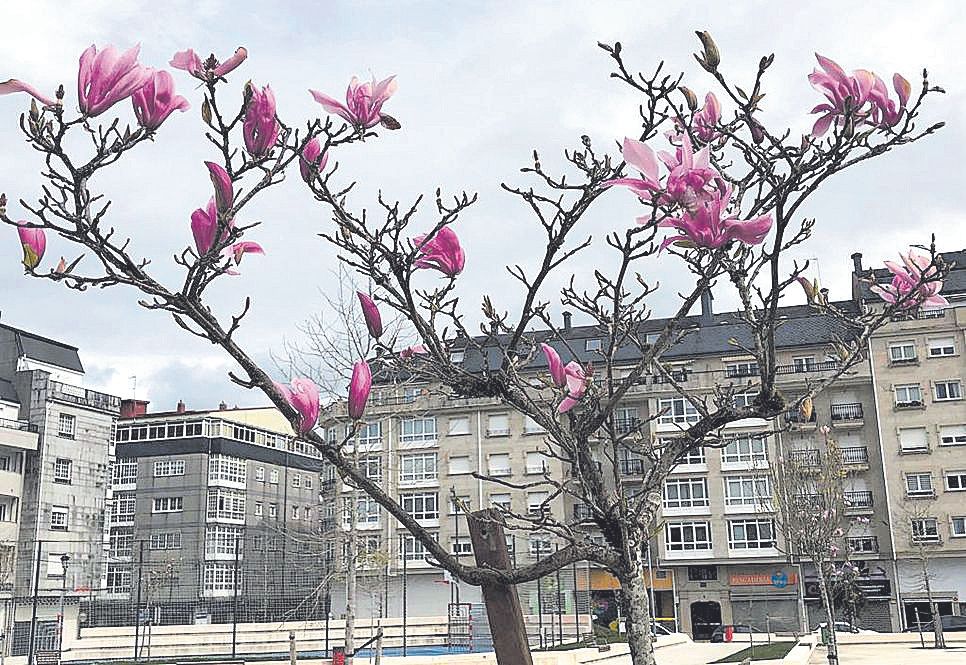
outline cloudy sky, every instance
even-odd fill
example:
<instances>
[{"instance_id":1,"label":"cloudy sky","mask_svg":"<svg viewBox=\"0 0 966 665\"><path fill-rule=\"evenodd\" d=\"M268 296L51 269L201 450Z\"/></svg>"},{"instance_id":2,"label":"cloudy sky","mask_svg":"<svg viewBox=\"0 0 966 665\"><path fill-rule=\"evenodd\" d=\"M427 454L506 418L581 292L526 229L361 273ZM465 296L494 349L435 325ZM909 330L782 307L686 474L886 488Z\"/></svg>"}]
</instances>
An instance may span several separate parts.
<instances>
[{"instance_id":1,"label":"cloudy sky","mask_svg":"<svg viewBox=\"0 0 966 665\"><path fill-rule=\"evenodd\" d=\"M306 88L342 93L350 75L398 75L399 91L385 109L403 122L403 130L339 152L342 174L360 182L351 202L357 208L371 205L378 190L403 202L435 190L479 192L480 202L458 223L469 261L459 289L469 308L488 292L511 311L518 304L517 291L500 267L511 261L531 265L539 235L523 208L499 188L500 181L525 183L518 171L535 147L550 165L584 133L613 153L616 139L637 133L637 98L608 77L609 64L596 42L620 40L629 62L647 70L663 59L671 70L684 70L689 87L703 94L712 83L692 59L695 29L709 29L718 42L728 76L750 78L761 54L776 53L768 81L765 122L801 133L811 125L807 112L818 100L806 81L815 50L851 68L865 67L887 79L898 70L915 83L922 68L950 93L934 100L925 118L949 123L940 135L841 175L824 187L804 213L819 219L815 237L798 256L818 258L822 278L837 297L847 295L851 253L859 250L874 264L934 232L942 249L966 248L966 193L962 172L966 102L966 60L959 45L966 30L963 2L728 2L726 11L719 2L293 2L253 3L218 1L120 3L113 1L3 3L0 14L5 34L0 43L0 78L17 77L50 91L63 82L73 103L77 56L89 44L141 45L143 63L162 68L174 52L189 47L224 57L243 44L251 56L229 81L237 92L247 78L274 88L281 118L296 125L321 113ZM130 397L137 376L137 396L164 410L181 398L197 409L223 401L247 406L263 400L231 385L225 375L232 366L215 348L185 334L166 316L138 308L136 293L119 289L78 294L49 283L23 278L16 234L8 228L0 248L2 321L80 346L91 386ZM298 342L296 326L320 308L321 293L333 291L334 254L315 234L332 222L293 180L263 197L240 220L263 222L252 235L269 253L245 260L243 276L222 282L209 295L219 308L230 308L251 294L254 308L239 340L265 362L288 341ZM111 223L133 239L134 251L150 259L157 276L173 284L179 275L170 257L190 242L189 214L208 199L210 186L201 162L213 154L201 135L200 93L180 71L175 82L195 108L168 121L156 141L92 184L114 202ZM39 162L15 127L26 97L0 97L0 188L13 200L37 196ZM584 219L585 232L598 236L631 223L636 211L632 196L614 192ZM687 276L668 260L654 260L640 271L663 285L653 304L658 314L668 311ZM570 266L579 283L587 284L593 267L608 260L605 249L594 249ZM72 251L50 238L48 261ZM727 307L731 295L721 292L716 306ZM11 216L23 216L18 204L10 203ZM420 222L427 227L434 222L428 210ZM117 108L124 118L131 116L127 103Z\"/></svg>"}]
</instances>

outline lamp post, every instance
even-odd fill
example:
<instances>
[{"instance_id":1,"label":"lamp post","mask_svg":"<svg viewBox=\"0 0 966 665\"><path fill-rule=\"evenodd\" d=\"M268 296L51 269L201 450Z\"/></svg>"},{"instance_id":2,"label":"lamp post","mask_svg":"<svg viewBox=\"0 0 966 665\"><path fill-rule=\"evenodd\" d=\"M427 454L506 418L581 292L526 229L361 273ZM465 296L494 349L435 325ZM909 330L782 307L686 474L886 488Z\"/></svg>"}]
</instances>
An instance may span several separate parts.
<instances>
[{"instance_id":1,"label":"lamp post","mask_svg":"<svg viewBox=\"0 0 966 665\"><path fill-rule=\"evenodd\" d=\"M65 617L65 609L67 582L67 574L69 566L70 557L66 554L61 554L60 559L63 575L60 602L60 610L58 622L58 649L61 653L61 659L62 661L63 640Z\"/></svg>"}]
</instances>

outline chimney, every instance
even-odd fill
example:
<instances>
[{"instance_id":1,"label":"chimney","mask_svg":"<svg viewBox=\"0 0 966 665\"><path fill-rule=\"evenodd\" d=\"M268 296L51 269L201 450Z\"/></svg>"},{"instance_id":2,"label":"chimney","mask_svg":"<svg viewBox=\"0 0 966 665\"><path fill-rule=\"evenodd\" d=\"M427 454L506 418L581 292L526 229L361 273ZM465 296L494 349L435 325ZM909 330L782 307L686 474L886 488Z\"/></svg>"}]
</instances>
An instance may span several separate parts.
<instances>
[{"instance_id":1,"label":"chimney","mask_svg":"<svg viewBox=\"0 0 966 665\"><path fill-rule=\"evenodd\" d=\"M228 405L225 401L221 401L219 405L219 411L223 411L228 409Z\"/></svg>"},{"instance_id":2,"label":"chimney","mask_svg":"<svg viewBox=\"0 0 966 665\"><path fill-rule=\"evenodd\" d=\"M563 317L563 327L564 331L570 331L572 324L572 313L568 311L565 311L562 313Z\"/></svg>"},{"instance_id":3,"label":"chimney","mask_svg":"<svg viewBox=\"0 0 966 665\"><path fill-rule=\"evenodd\" d=\"M862 252L856 252L851 255L853 262L854 267L854 271L857 275L861 275L863 271L862 256L863 258Z\"/></svg>"},{"instance_id":4,"label":"chimney","mask_svg":"<svg viewBox=\"0 0 966 665\"><path fill-rule=\"evenodd\" d=\"M499 325L497 321L491 321L490 324L490 334L494 336L498 334L499 329Z\"/></svg>"},{"instance_id":5,"label":"chimney","mask_svg":"<svg viewBox=\"0 0 966 665\"><path fill-rule=\"evenodd\" d=\"M713 322L713 310L712 303L713 297L710 288L706 288L701 294L700 298L701 308L701 323L705 324Z\"/></svg>"},{"instance_id":6,"label":"chimney","mask_svg":"<svg viewBox=\"0 0 966 665\"><path fill-rule=\"evenodd\" d=\"M127 399L121 400L120 418L135 418L146 414L149 401L145 400Z\"/></svg>"},{"instance_id":7,"label":"chimney","mask_svg":"<svg viewBox=\"0 0 966 665\"><path fill-rule=\"evenodd\" d=\"M186 406L183 400L179 400L176 407L176 412L180 414L180 413L184 413L186 410Z\"/></svg>"}]
</instances>

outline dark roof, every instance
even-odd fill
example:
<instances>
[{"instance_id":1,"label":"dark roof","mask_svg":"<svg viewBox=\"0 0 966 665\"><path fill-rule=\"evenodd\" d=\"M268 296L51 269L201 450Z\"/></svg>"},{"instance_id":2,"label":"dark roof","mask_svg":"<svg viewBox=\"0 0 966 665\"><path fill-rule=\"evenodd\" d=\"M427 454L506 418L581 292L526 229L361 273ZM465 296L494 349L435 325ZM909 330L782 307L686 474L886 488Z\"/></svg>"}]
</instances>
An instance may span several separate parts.
<instances>
[{"instance_id":1,"label":"dark roof","mask_svg":"<svg viewBox=\"0 0 966 665\"><path fill-rule=\"evenodd\" d=\"M19 403L19 398L13 385L10 381L0 378L0 400L11 402Z\"/></svg>"},{"instance_id":2,"label":"dark roof","mask_svg":"<svg viewBox=\"0 0 966 665\"><path fill-rule=\"evenodd\" d=\"M954 296L966 293L966 249L956 251L940 253L944 261L952 267L947 277L944 281L941 293L946 296ZM859 284L862 299L880 301L880 297L870 290L872 285L868 280L874 277L876 284L887 284L891 282L893 274L885 267L864 270L861 275L855 275L860 279Z\"/></svg>"},{"instance_id":3,"label":"dark roof","mask_svg":"<svg viewBox=\"0 0 966 665\"><path fill-rule=\"evenodd\" d=\"M13 333L16 339L19 354L34 360L66 369L79 372L85 372L76 347L0 323L0 327Z\"/></svg>"}]
</instances>

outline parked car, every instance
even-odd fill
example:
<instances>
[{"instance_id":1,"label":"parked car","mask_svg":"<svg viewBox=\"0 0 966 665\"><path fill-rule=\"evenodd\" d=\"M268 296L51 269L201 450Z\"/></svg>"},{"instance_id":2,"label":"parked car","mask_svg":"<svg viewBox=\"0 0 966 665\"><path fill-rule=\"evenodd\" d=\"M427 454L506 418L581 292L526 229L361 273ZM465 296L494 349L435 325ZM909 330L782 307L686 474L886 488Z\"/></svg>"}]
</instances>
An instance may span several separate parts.
<instances>
[{"instance_id":1,"label":"parked car","mask_svg":"<svg viewBox=\"0 0 966 665\"><path fill-rule=\"evenodd\" d=\"M966 631L966 616L944 615L940 617L942 624L942 628L944 632L961 632ZM934 629L934 623L931 621L921 623L921 629L924 632L932 632ZM920 626L913 623L902 632L919 632Z\"/></svg>"},{"instance_id":2,"label":"parked car","mask_svg":"<svg viewBox=\"0 0 966 665\"><path fill-rule=\"evenodd\" d=\"M879 631L858 628L844 621L836 621L834 625L836 633L870 634L877 634ZM827 622L823 622L813 627L812 632L819 632L827 626Z\"/></svg>"},{"instance_id":3,"label":"parked car","mask_svg":"<svg viewBox=\"0 0 966 665\"><path fill-rule=\"evenodd\" d=\"M711 642L724 642L726 629L731 628L734 634L749 634L754 632L756 633L759 631L753 631L749 625L719 625L713 632L710 639Z\"/></svg>"}]
</instances>

